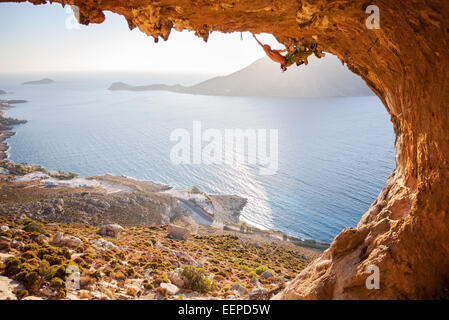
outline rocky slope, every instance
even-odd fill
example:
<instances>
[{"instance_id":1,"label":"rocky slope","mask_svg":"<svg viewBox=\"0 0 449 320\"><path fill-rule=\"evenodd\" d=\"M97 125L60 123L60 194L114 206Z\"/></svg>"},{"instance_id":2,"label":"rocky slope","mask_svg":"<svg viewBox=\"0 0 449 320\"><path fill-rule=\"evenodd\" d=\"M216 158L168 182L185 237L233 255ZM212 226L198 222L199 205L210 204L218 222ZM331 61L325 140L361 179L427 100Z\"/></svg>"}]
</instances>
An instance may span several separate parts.
<instances>
[{"instance_id":1,"label":"rocky slope","mask_svg":"<svg viewBox=\"0 0 449 320\"><path fill-rule=\"evenodd\" d=\"M81 224L41 223L28 219L11 219L0 216L0 300L93 299L99 300L164 299L267 299L284 288L286 282L300 272L318 253L278 240L254 237L236 232L227 232L200 227L195 234L178 241L167 225L159 226L125 227L115 224L104 225L100 228ZM74 270L73 276L68 270Z\"/></svg>"},{"instance_id":2,"label":"rocky slope","mask_svg":"<svg viewBox=\"0 0 449 320\"><path fill-rule=\"evenodd\" d=\"M211 199L205 202L182 199L167 191L169 187L161 184L108 175L90 178L78 178L74 173L52 172L40 167L3 160L0 164L2 170L0 174L0 299L24 299L28 300L51 299L254 299L268 299L285 287L286 282L316 257L319 251L298 247L291 241L285 241L273 232L264 232L249 228L226 228L228 220L238 226L238 215L247 201L239 196L203 194L196 187L193 199ZM194 221L190 208L200 208L204 211L209 210L213 225L205 228ZM80 287L71 287L67 271L77 267L76 283ZM183 207L184 201L191 204Z\"/></svg>"},{"instance_id":3,"label":"rocky slope","mask_svg":"<svg viewBox=\"0 0 449 320\"><path fill-rule=\"evenodd\" d=\"M449 49L449 3L444 0L397 1L379 0L374 3L380 8L380 29L368 29L365 23L368 16L364 11L370 3L363 0L288 0L282 1L260 0L221 0L217 1L165 0L154 2L146 0L118 1L104 1L58 0L66 4L73 4L79 7L81 24L104 22L103 9L123 15L131 28L137 27L149 35L167 40L172 28L193 30L206 40L211 31L231 32L236 31L266 32L272 34L282 43L290 47L301 39L306 44L316 43L319 49L336 55L352 71L361 76L383 103L391 117L396 133L396 168L388 180L387 185L356 228L345 230L335 238L330 249L299 275L279 297L289 299L312 298L342 299L375 298L437 298L449 284L449 228L449 196L447 192L449 181L449 142L447 129L449 125L448 91ZM377 265L381 273L380 290L369 290L364 286L365 272L368 265ZM44 0L32 0L34 4L46 3Z\"/></svg>"}]
</instances>

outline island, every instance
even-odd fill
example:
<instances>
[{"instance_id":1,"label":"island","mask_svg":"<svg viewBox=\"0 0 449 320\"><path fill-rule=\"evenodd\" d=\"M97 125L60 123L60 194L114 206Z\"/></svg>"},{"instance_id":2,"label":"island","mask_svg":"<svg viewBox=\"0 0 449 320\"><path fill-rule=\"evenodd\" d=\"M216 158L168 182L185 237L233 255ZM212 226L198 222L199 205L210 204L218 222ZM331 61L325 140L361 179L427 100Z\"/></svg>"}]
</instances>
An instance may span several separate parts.
<instances>
[{"instance_id":1,"label":"island","mask_svg":"<svg viewBox=\"0 0 449 320\"><path fill-rule=\"evenodd\" d=\"M319 97L369 96L373 94L364 81L346 70L336 57L331 56L321 60L312 58L308 66L302 66L282 73L277 65L267 58L261 58L243 69L225 76L218 76L191 86L158 84L134 86L121 82L115 82L108 89L112 91L166 91L178 93L220 96L276 97L298 98Z\"/></svg>"},{"instance_id":2,"label":"island","mask_svg":"<svg viewBox=\"0 0 449 320\"><path fill-rule=\"evenodd\" d=\"M49 78L44 78L44 79L32 81L28 81L21 84L23 85L36 85L51 84L55 83L55 81Z\"/></svg>"}]
</instances>

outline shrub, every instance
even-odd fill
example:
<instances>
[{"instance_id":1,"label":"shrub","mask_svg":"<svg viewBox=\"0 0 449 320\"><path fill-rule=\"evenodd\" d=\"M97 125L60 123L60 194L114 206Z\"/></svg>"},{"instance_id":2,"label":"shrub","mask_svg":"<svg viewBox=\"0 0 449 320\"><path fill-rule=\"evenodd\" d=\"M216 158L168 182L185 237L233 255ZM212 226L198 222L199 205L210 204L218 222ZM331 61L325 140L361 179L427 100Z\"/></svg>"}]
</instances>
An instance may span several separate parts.
<instances>
[{"instance_id":1,"label":"shrub","mask_svg":"<svg viewBox=\"0 0 449 320\"><path fill-rule=\"evenodd\" d=\"M159 287L156 289L156 293L162 296L163 297L167 296L167 289L165 288Z\"/></svg>"},{"instance_id":2,"label":"shrub","mask_svg":"<svg viewBox=\"0 0 449 320\"><path fill-rule=\"evenodd\" d=\"M15 275L18 271L19 268L18 268L21 263L20 259L19 259L16 257L10 257L6 259L5 264L4 262L5 267L4 271L6 275L10 277Z\"/></svg>"},{"instance_id":3,"label":"shrub","mask_svg":"<svg viewBox=\"0 0 449 320\"><path fill-rule=\"evenodd\" d=\"M132 297L136 297L137 295L138 290L132 287L128 287L126 291L126 294L132 296Z\"/></svg>"},{"instance_id":4,"label":"shrub","mask_svg":"<svg viewBox=\"0 0 449 320\"><path fill-rule=\"evenodd\" d=\"M255 269L255 273L260 276L263 272L268 270L269 271L273 273L274 273L273 271L266 266L265 265L261 265Z\"/></svg>"},{"instance_id":5,"label":"shrub","mask_svg":"<svg viewBox=\"0 0 449 320\"><path fill-rule=\"evenodd\" d=\"M98 280L101 279L101 272L98 270L95 271L90 273L90 276Z\"/></svg>"},{"instance_id":6,"label":"shrub","mask_svg":"<svg viewBox=\"0 0 449 320\"><path fill-rule=\"evenodd\" d=\"M144 289L149 290L155 289L154 288L154 287L146 278L143 283L143 285Z\"/></svg>"},{"instance_id":7,"label":"shrub","mask_svg":"<svg viewBox=\"0 0 449 320\"><path fill-rule=\"evenodd\" d=\"M212 281L206 277L204 269L191 266L185 266L181 272L182 276L187 280L187 285L191 290L198 291L204 293L210 291L214 289L214 285Z\"/></svg>"},{"instance_id":8,"label":"shrub","mask_svg":"<svg viewBox=\"0 0 449 320\"><path fill-rule=\"evenodd\" d=\"M60 278L56 277L55 277L51 279L50 283L50 287L57 291L59 297L65 297L67 293L66 283Z\"/></svg>"},{"instance_id":9,"label":"shrub","mask_svg":"<svg viewBox=\"0 0 449 320\"><path fill-rule=\"evenodd\" d=\"M165 275L158 275L156 276L155 276L153 280L156 285L159 285L161 283L168 283L170 282Z\"/></svg>"},{"instance_id":10,"label":"shrub","mask_svg":"<svg viewBox=\"0 0 449 320\"><path fill-rule=\"evenodd\" d=\"M28 296L29 296L29 294L28 290L14 290L13 292L19 300L20 300Z\"/></svg>"},{"instance_id":11,"label":"shrub","mask_svg":"<svg viewBox=\"0 0 449 320\"><path fill-rule=\"evenodd\" d=\"M52 268L50 266L49 262L45 260L42 260L39 265L39 274L43 279L47 280L51 279L54 275Z\"/></svg>"},{"instance_id":12,"label":"shrub","mask_svg":"<svg viewBox=\"0 0 449 320\"><path fill-rule=\"evenodd\" d=\"M35 244L36 243L32 243L30 244L26 244L22 249L23 252L30 251L38 251L39 249L39 245Z\"/></svg>"},{"instance_id":13,"label":"shrub","mask_svg":"<svg viewBox=\"0 0 449 320\"><path fill-rule=\"evenodd\" d=\"M122 271L119 271L115 273L114 278L119 281L121 281L119 280L123 281L128 278L126 276Z\"/></svg>"},{"instance_id":14,"label":"shrub","mask_svg":"<svg viewBox=\"0 0 449 320\"><path fill-rule=\"evenodd\" d=\"M128 267L126 271L127 271L127 275L130 277L132 277L136 275L136 272L134 268L132 267Z\"/></svg>"},{"instance_id":15,"label":"shrub","mask_svg":"<svg viewBox=\"0 0 449 320\"><path fill-rule=\"evenodd\" d=\"M218 270L220 271L215 272L216 275L221 276L224 278L226 278L228 276L227 273L222 270Z\"/></svg>"},{"instance_id":16,"label":"shrub","mask_svg":"<svg viewBox=\"0 0 449 320\"><path fill-rule=\"evenodd\" d=\"M52 277L57 277L65 280L67 276L66 271L66 270L65 266L61 265L53 265L55 266L51 266Z\"/></svg>"},{"instance_id":17,"label":"shrub","mask_svg":"<svg viewBox=\"0 0 449 320\"><path fill-rule=\"evenodd\" d=\"M18 266L19 272L12 278L15 280L21 283L25 286L26 289L31 290L35 289L38 285L40 280L40 278L39 274L37 270L32 268L29 264L25 263L24 263Z\"/></svg>"},{"instance_id":18,"label":"shrub","mask_svg":"<svg viewBox=\"0 0 449 320\"><path fill-rule=\"evenodd\" d=\"M40 234L42 234L46 236L49 236L49 233L45 230L44 225L36 221L31 220L27 220L24 224L23 230L27 232L36 232Z\"/></svg>"},{"instance_id":19,"label":"shrub","mask_svg":"<svg viewBox=\"0 0 449 320\"><path fill-rule=\"evenodd\" d=\"M82 289L90 289L92 285L96 283L96 280L93 278L89 276L82 276L79 281L81 290Z\"/></svg>"}]
</instances>

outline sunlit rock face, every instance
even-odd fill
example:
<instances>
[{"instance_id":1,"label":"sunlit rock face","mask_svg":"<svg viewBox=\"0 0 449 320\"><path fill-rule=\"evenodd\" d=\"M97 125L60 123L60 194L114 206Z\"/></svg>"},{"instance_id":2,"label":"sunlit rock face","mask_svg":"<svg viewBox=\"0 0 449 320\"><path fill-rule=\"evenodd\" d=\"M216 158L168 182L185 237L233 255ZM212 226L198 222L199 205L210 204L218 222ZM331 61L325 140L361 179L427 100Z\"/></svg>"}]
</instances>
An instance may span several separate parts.
<instances>
[{"instance_id":1,"label":"sunlit rock face","mask_svg":"<svg viewBox=\"0 0 449 320\"><path fill-rule=\"evenodd\" d=\"M317 42L319 49L336 55L355 73L361 76L382 101L391 116L396 135L396 168L389 178L386 186L356 227L345 229L335 239L330 248L292 281L278 297L287 299L441 298L441 290L449 285L449 104L448 72L449 68L449 2L445 0L374 1L290 0L277 1L271 0L165 0L153 1L135 0L97 1L57 0L56 2L78 5L81 24L104 22L103 10L107 10L123 15L131 28L137 28L151 36L167 40L171 29L196 31L197 35L207 40L209 33L215 31L229 32L238 31L264 32L273 34L281 43L291 46L299 41L307 43ZM368 29L365 22L368 17L365 8L374 3L380 10L380 29ZM365 282L368 276L365 272L369 265L376 265L380 272L380 289L367 289ZM30 2L40 4L46 1L35 0Z\"/></svg>"}]
</instances>

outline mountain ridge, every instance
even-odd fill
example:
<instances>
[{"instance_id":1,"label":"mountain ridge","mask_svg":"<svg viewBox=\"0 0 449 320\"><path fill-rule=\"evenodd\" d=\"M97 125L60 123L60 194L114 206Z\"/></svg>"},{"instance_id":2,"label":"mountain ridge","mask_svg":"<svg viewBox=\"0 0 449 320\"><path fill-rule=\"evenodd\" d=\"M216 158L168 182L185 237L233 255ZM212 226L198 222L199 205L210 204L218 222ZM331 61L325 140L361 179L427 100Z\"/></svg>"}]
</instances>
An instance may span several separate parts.
<instances>
[{"instance_id":1,"label":"mountain ridge","mask_svg":"<svg viewBox=\"0 0 449 320\"><path fill-rule=\"evenodd\" d=\"M374 95L361 78L347 70L336 57L330 56L323 59L311 58L308 66L292 67L283 74L277 64L265 57L257 60L248 66L228 75L214 77L191 86L156 84L134 86L121 82L114 82L108 89L112 91L167 91L181 93L220 96L248 96L302 98L310 97L355 96Z\"/></svg>"}]
</instances>

